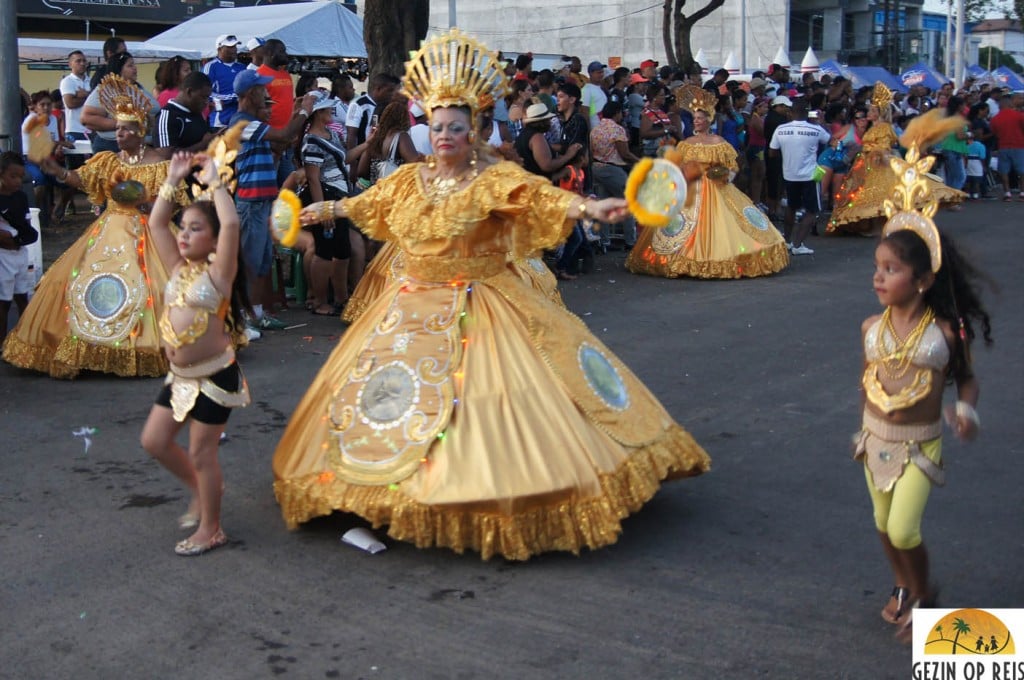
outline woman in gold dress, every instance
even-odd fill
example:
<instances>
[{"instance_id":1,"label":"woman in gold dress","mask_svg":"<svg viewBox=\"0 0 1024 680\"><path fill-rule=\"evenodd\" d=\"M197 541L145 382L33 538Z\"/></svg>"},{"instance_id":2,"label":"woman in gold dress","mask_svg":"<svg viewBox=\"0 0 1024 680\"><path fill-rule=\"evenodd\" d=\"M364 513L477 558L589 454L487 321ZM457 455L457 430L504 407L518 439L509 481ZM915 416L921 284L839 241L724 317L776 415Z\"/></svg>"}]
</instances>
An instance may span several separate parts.
<instances>
[{"instance_id":1,"label":"woman in gold dress","mask_svg":"<svg viewBox=\"0 0 1024 680\"><path fill-rule=\"evenodd\" d=\"M679 101L693 112L695 134L665 154L665 158L679 164L688 182L687 198L682 210L667 227L644 227L626 262L627 268L634 273L673 278L681 276L718 279L762 276L776 273L788 265L789 257L784 239L762 211L731 183L729 176L737 170L736 151L726 140L708 131L718 101L714 94L692 85L680 88Z\"/></svg>"},{"instance_id":2,"label":"woman in gold dress","mask_svg":"<svg viewBox=\"0 0 1024 680\"><path fill-rule=\"evenodd\" d=\"M827 234L841 232L867 236L879 234L885 221L884 201L890 198L899 181L889 163L895 153L894 148L898 146L898 139L891 123L891 111L892 93L881 83L876 83L867 115L872 126L863 134L861 150L855 158L846 177L834 198L834 211L826 229ZM929 194L939 203L959 203L967 196L962 192L948 187L938 179L928 176L927 181Z\"/></svg>"},{"instance_id":3,"label":"woman in gold dress","mask_svg":"<svg viewBox=\"0 0 1024 680\"><path fill-rule=\"evenodd\" d=\"M18 367L39 371L57 378L74 378L82 369L126 376L163 376L169 368L161 348L158 321L167 275L148 237L144 211L144 203L153 200L167 175L168 161L143 143L149 102L140 88L112 74L101 83L100 99L115 118L119 152L99 152L78 171L65 170L51 160L43 162L43 170L69 186L86 191L91 202L107 208L45 273L27 309L3 346L3 359ZM183 188L177 194L178 204L188 203Z\"/></svg>"},{"instance_id":4,"label":"woman in gold dress","mask_svg":"<svg viewBox=\"0 0 1024 680\"><path fill-rule=\"evenodd\" d=\"M483 157L472 167L476 137L473 122L481 93L501 93L507 86L497 56L455 30L424 45L407 67L406 85L430 113L436 167L408 163L358 197L306 207L303 222L318 222L330 214L348 217L372 238L397 242L403 251L407 279L392 283L350 327L298 405L274 454L275 493L289 527L336 510L356 513L400 540L522 561L542 551L593 549L616 542L623 518L639 509L666 479L696 475L709 468L709 458L630 371L580 321L528 285L508 268L508 259L559 243L581 216L613 222L624 217L624 201L581 199L512 164Z\"/></svg>"}]
</instances>

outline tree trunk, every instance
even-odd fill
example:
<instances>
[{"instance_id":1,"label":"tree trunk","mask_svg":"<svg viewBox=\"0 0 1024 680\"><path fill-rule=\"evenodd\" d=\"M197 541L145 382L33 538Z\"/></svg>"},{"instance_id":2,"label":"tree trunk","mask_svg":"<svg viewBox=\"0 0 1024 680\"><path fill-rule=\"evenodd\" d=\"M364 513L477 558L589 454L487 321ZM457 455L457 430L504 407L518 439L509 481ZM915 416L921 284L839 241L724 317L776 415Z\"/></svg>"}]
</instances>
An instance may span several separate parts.
<instances>
[{"instance_id":1,"label":"tree trunk","mask_svg":"<svg viewBox=\"0 0 1024 680\"><path fill-rule=\"evenodd\" d=\"M663 11L663 36L669 65L688 71L694 64L691 46L691 34L693 26L699 21L709 15L724 4L725 0L711 0L703 7L688 15L683 12L687 0L664 0Z\"/></svg>"},{"instance_id":2,"label":"tree trunk","mask_svg":"<svg viewBox=\"0 0 1024 680\"><path fill-rule=\"evenodd\" d=\"M366 0L364 11L364 39L367 49L371 77L379 73L387 73L400 77L404 75L404 64L408 60L410 52L417 49L427 33L429 16L429 0Z\"/></svg>"}]
</instances>

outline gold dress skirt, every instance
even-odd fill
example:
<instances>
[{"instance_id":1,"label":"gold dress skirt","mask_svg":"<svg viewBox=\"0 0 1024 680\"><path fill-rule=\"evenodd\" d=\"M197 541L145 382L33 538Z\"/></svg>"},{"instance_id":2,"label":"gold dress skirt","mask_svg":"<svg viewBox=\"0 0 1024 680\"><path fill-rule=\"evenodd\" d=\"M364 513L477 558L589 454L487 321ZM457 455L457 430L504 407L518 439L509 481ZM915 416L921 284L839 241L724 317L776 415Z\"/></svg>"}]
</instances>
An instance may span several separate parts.
<instances>
[{"instance_id":1,"label":"gold dress skirt","mask_svg":"<svg viewBox=\"0 0 1024 680\"><path fill-rule=\"evenodd\" d=\"M834 211L826 229L827 234L842 232L861 235L870 235L879 231L881 221L885 219L884 200L891 199L898 180L889 163L892 154L889 150L877 151L862 151L855 159L840 189L834 198ZM963 201L967 194L945 185L938 177L926 176L929 192L921 195L916 209L921 210L926 202L935 199L944 204L955 204Z\"/></svg>"},{"instance_id":2,"label":"gold dress skirt","mask_svg":"<svg viewBox=\"0 0 1024 680\"><path fill-rule=\"evenodd\" d=\"M350 324L356 321L363 313L369 304L380 296L391 283L404 277L405 261L400 248L395 243L390 241L385 243L367 268L352 294L342 314L342 320ZM565 306L557 288L557 280L538 253L532 257L513 260L513 271L535 289L560 306Z\"/></svg>"},{"instance_id":3,"label":"gold dress skirt","mask_svg":"<svg viewBox=\"0 0 1024 680\"><path fill-rule=\"evenodd\" d=\"M25 312L3 345L3 359L16 366L45 373L57 378L74 378L81 369L109 373L121 376L164 376L168 370L168 363L161 348L158 320L167 275L150 239L146 238L144 218L135 208L122 206L110 201L108 208L50 268L42 278Z\"/></svg>"}]
</instances>

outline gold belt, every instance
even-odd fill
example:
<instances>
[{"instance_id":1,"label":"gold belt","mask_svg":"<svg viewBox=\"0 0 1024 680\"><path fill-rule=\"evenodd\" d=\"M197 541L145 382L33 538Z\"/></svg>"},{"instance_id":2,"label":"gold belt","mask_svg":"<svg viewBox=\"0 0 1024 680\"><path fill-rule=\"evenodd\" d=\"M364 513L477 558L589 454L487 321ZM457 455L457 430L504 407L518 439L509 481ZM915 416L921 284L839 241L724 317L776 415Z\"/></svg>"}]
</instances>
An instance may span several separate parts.
<instances>
[{"instance_id":1,"label":"gold belt","mask_svg":"<svg viewBox=\"0 0 1024 680\"><path fill-rule=\"evenodd\" d=\"M187 366L170 365L170 370L164 382L171 387L171 402L174 419L178 422L184 422L201 392L217 404L229 408L246 407L251 401L246 380L239 366L240 384L238 391L232 392L223 389L210 380L211 376L232 365L235 361L234 348L229 346L224 352L212 358Z\"/></svg>"},{"instance_id":2,"label":"gold belt","mask_svg":"<svg viewBox=\"0 0 1024 680\"><path fill-rule=\"evenodd\" d=\"M941 486L946 482L942 465L934 462L922 453L920 444L939 438L943 429L941 421L924 424L903 425L891 423L864 409L862 430L855 436L855 459L864 460L870 472L875 487L882 492L890 491L902 474L907 463L912 461L934 485Z\"/></svg>"},{"instance_id":3,"label":"gold belt","mask_svg":"<svg viewBox=\"0 0 1024 680\"><path fill-rule=\"evenodd\" d=\"M405 252L406 271L410 277L421 281L438 282L451 282L456 281L465 282L489 278L498 274L506 269L507 255L503 253L462 258L456 257L424 256L415 256Z\"/></svg>"}]
</instances>

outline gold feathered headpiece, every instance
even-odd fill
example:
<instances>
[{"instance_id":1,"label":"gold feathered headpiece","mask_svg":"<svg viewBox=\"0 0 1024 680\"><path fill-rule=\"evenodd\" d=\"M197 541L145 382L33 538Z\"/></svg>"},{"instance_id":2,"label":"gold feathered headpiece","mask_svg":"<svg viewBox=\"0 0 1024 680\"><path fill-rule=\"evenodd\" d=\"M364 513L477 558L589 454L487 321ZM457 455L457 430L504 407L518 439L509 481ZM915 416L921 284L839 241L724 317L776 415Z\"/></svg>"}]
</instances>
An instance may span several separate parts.
<instances>
[{"instance_id":1,"label":"gold feathered headpiece","mask_svg":"<svg viewBox=\"0 0 1024 680\"><path fill-rule=\"evenodd\" d=\"M224 132L214 137L210 142L205 152L213 161L218 173L216 183L226 188L230 193L234 194L237 181L234 172L234 162L241 144L241 136L246 126L246 122L240 121ZM204 186L195 183L191 190L196 201L213 200L213 190L216 185Z\"/></svg>"},{"instance_id":2,"label":"gold feathered headpiece","mask_svg":"<svg viewBox=\"0 0 1024 680\"><path fill-rule=\"evenodd\" d=\"M109 74L103 78L99 86L99 97L101 104L116 120L134 122L138 123L145 134L147 126L148 115L152 107L152 103L142 88L116 74Z\"/></svg>"},{"instance_id":3,"label":"gold feathered headpiece","mask_svg":"<svg viewBox=\"0 0 1024 680\"><path fill-rule=\"evenodd\" d=\"M875 84L872 94L871 103L876 106L882 111L888 111L891 106L893 99L893 92L885 85L880 81Z\"/></svg>"},{"instance_id":4,"label":"gold feathered headpiece","mask_svg":"<svg viewBox=\"0 0 1024 680\"><path fill-rule=\"evenodd\" d=\"M457 107L464 106L470 108L473 119L486 104L505 96L510 90L503 63L499 61L497 54L478 41L462 33L456 28L447 33L425 42L406 64L406 69L404 90L412 99L421 101L429 117L434 108Z\"/></svg>"},{"instance_id":5,"label":"gold feathered headpiece","mask_svg":"<svg viewBox=\"0 0 1024 680\"><path fill-rule=\"evenodd\" d=\"M922 155L932 144L965 126L965 120L959 116L946 117L942 109L935 109L913 119L900 139L901 145L908 149L904 160L895 155L889 162L898 179L893 196L894 200L886 199L883 205L888 219L883 230L883 238L898 230L910 230L922 238L929 248L932 271L937 273L942 263L941 243L938 230L932 218L938 209L938 201L930 196L926 174L931 168L935 160L933 156ZM917 206L923 204L919 211Z\"/></svg>"},{"instance_id":6,"label":"gold feathered headpiece","mask_svg":"<svg viewBox=\"0 0 1024 680\"><path fill-rule=\"evenodd\" d=\"M718 96L714 93L692 84L677 87L673 92L680 106L694 113L698 111L702 111L711 116L715 115L718 102Z\"/></svg>"}]
</instances>

